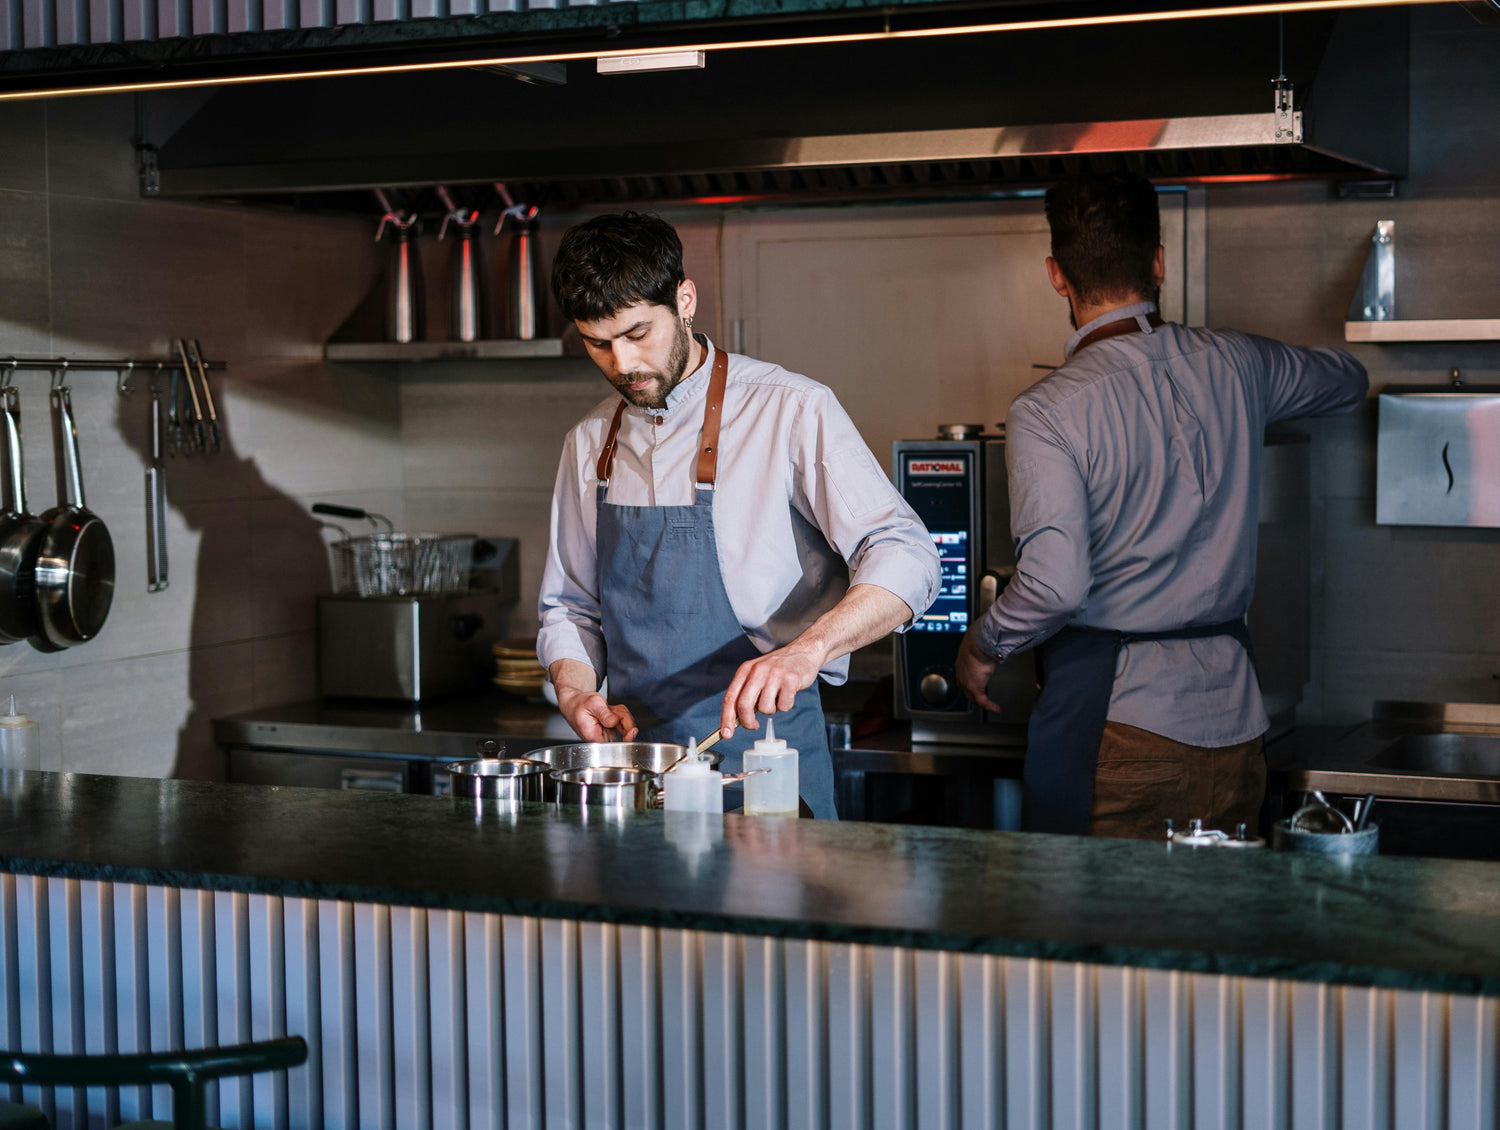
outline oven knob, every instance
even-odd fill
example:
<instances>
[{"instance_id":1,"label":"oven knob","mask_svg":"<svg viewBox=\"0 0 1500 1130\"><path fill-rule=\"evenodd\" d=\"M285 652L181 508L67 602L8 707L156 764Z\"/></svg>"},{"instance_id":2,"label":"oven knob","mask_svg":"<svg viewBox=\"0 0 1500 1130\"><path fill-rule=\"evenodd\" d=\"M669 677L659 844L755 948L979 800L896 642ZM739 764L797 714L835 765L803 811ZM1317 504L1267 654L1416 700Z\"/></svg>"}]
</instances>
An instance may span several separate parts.
<instances>
[{"instance_id":1,"label":"oven knob","mask_svg":"<svg viewBox=\"0 0 1500 1130\"><path fill-rule=\"evenodd\" d=\"M930 671L920 679L919 690L923 699L928 705L937 706L944 704L949 700L952 694L953 688L949 678L946 674L938 671Z\"/></svg>"}]
</instances>

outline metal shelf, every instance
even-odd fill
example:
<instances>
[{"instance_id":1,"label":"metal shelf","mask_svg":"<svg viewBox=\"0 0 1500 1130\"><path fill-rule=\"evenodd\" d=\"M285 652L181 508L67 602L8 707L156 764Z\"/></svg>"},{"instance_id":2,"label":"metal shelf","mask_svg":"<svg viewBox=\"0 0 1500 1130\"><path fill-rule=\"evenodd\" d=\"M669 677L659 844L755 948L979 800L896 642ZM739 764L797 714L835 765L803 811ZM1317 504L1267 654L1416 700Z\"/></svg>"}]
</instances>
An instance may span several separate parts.
<instances>
[{"instance_id":1,"label":"metal shelf","mask_svg":"<svg viewBox=\"0 0 1500 1130\"><path fill-rule=\"evenodd\" d=\"M1395 221L1383 220L1377 222L1359 285L1346 314L1345 341L1352 343L1443 342L1500 340L1500 318L1466 319L1399 319L1395 317Z\"/></svg>"},{"instance_id":2,"label":"metal shelf","mask_svg":"<svg viewBox=\"0 0 1500 1130\"><path fill-rule=\"evenodd\" d=\"M1345 323L1345 341L1353 343L1378 343L1500 340L1500 318L1484 319L1450 319L1428 320L1409 319L1382 321L1349 321Z\"/></svg>"},{"instance_id":3,"label":"metal shelf","mask_svg":"<svg viewBox=\"0 0 1500 1130\"><path fill-rule=\"evenodd\" d=\"M434 360L503 360L563 357L563 344L561 338L540 338L531 340L501 339L467 342L453 341L419 342L331 342L324 345L324 358L330 361L416 362Z\"/></svg>"}]
</instances>

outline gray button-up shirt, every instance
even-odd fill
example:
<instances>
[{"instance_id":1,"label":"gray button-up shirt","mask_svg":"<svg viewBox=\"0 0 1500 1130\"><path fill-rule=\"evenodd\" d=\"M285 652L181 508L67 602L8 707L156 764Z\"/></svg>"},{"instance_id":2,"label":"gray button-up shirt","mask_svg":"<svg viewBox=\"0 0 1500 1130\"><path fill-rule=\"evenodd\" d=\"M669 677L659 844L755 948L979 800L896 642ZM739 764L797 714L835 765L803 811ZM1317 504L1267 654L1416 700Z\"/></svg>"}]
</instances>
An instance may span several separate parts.
<instances>
[{"instance_id":1,"label":"gray button-up shirt","mask_svg":"<svg viewBox=\"0 0 1500 1130\"><path fill-rule=\"evenodd\" d=\"M713 506L719 563L729 601L748 637L764 652L787 644L839 601L852 583L874 584L896 594L919 616L935 599L939 583L939 557L929 533L892 483L829 388L773 364L730 353ZM540 592L538 655L545 666L565 657L585 662L603 676L608 668L600 622L596 538L596 463L619 399L610 395L567 434L553 496L551 540ZM670 393L664 409L625 408L607 500L621 505L691 505L695 497L695 472L713 352L709 347L699 368ZM848 677L847 655L822 670L823 679L839 685Z\"/></svg>"},{"instance_id":2,"label":"gray button-up shirt","mask_svg":"<svg viewBox=\"0 0 1500 1130\"><path fill-rule=\"evenodd\" d=\"M1006 420L1006 453L1018 571L977 628L980 648L1003 659L1040 643L1068 624L1125 631L1154 632L1229 621L1247 612L1253 591L1264 428L1279 419L1348 411L1363 399L1368 385L1364 367L1341 350L1299 348L1240 332L1212 332L1168 323L1152 330L1143 317L1156 308L1150 303L1123 307L1081 327L1068 343L1068 362L1017 398ZM1216 748L1253 739L1268 723L1253 669L1241 645L1228 636L1203 639L1137 642L1121 648L1108 718L1188 744ZM1079 340L1098 327L1134 316L1147 331L1102 339L1074 355Z\"/></svg>"}]
</instances>

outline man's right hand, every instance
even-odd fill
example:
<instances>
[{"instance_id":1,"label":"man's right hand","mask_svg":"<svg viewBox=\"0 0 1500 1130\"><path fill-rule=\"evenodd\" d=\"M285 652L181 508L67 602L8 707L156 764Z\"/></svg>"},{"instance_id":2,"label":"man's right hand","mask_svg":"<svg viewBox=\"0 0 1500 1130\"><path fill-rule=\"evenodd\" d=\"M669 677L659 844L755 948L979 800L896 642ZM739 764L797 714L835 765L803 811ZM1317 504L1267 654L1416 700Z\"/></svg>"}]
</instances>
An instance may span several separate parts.
<instances>
[{"instance_id":1,"label":"man's right hand","mask_svg":"<svg viewBox=\"0 0 1500 1130\"><path fill-rule=\"evenodd\" d=\"M610 705L601 693L558 689L559 708L565 718L582 740L589 742L601 742L615 740L608 731L618 730L622 741L633 741L639 731L630 712L622 705Z\"/></svg>"},{"instance_id":2,"label":"man's right hand","mask_svg":"<svg viewBox=\"0 0 1500 1130\"><path fill-rule=\"evenodd\" d=\"M629 710L622 705L612 705L597 691L598 679L591 666L574 660L557 660L550 666L549 676L557 693L559 710L582 740L592 742L614 740L609 731L618 731L622 741L633 741L638 733L638 727Z\"/></svg>"},{"instance_id":3,"label":"man's right hand","mask_svg":"<svg viewBox=\"0 0 1500 1130\"><path fill-rule=\"evenodd\" d=\"M965 636L961 644L955 664L955 675L964 694L979 706L994 713L999 713L1001 708L990 700L987 693L988 683L998 663L996 658L981 651L975 642L973 628Z\"/></svg>"}]
</instances>

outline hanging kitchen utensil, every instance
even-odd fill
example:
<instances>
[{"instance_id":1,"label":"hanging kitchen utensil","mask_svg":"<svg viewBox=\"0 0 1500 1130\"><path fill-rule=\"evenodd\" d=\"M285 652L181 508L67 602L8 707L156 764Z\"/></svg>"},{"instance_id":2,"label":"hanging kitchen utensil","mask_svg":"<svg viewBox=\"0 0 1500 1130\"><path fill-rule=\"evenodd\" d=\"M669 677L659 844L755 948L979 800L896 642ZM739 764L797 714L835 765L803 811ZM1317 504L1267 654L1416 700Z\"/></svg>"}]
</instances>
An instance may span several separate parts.
<instances>
[{"instance_id":1,"label":"hanging kitchen utensil","mask_svg":"<svg viewBox=\"0 0 1500 1130\"><path fill-rule=\"evenodd\" d=\"M385 332L387 340L405 344L422 339L424 294L417 239L419 232L418 214L395 209L384 192L376 189L376 195L384 211L377 229L376 240L380 241L388 228L392 236L387 254L385 282L386 288Z\"/></svg>"},{"instance_id":2,"label":"hanging kitchen utensil","mask_svg":"<svg viewBox=\"0 0 1500 1130\"><path fill-rule=\"evenodd\" d=\"M170 373L167 403L167 427L168 449L173 457L186 454L184 447L184 431L181 420L180 407L180 386L182 371L174 368Z\"/></svg>"},{"instance_id":3,"label":"hanging kitchen utensil","mask_svg":"<svg viewBox=\"0 0 1500 1130\"><path fill-rule=\"evenodd\" d=\"M175 345L182 367L184 380L189 394L189 402L191 417L191 430L186 433L188 438L188 454L205 449L204 417L194 379L194 372L187 350L186 339L177 339Z\"/></svg>"},{"instance_id":4,"label":"hanging kitchen utensil","mask_svg":"<svg viewBox=\"0 0 1500 1130\"><path fill-rule=\"evenodd\" d=\"M481 266L477 223L480 215L478 210L460 208L446 188L440 185L436 190L448 211L444 217L438 239L443 240L451 222L457 234L457 242L452 252L450 272L450 331L452 339L471 343L484 337L483 323L486 306L483 270Z\"/></svg>"},{"instance_id":5,"label":"hanging kitchen utensil","mask_svg":"<svg viewBox=\"0 0 1500 1130\"><path fill-rule=\"evenodd\" d=\"M495 228L495 235L499 235L507 217L514 219L513 236L509 249L507 272L509 328L509 336L522 340L533 340L538 336L541 311L540 276L540 254L537 222L538 206L514 203L505 184L497 182L494 186L506 205Z\"/></svg>"},{"instance_id":6,"label":"hanging kitchen utensil","mask_svg":"<svg viewBox=\"0 0 1500 1130\"><path fill-rule=\"evenodd\" d=\"M11 385L3 389L3 409L6 446L4 465L5 473L6 509L0 516L0 642L16 642L34 635L39 627L35 594L35 568L45 524L26 510L20 428L18 391Z\"/></svg>"},{"instance_id":7,"label":"hanging kitchen utensil","mask_svg":"<svg viewBox=\"0 0 1500 1130\"><path fill-rule=\"evenodd\" d=\"M74 646L93 638L103 626L112 603L115 563L112 541L103 520L86 508L69 388L55 375L50 397L58 441L62 489L59 505L41 515L44 529L35 570L39 632L35 640L44 650Z\"/></svg>"},{"instance_id":8,"label":"hanging kitchen utensil","mask_svg":"<svg viewBox=\"0 0 1500 1130\"><path fill-rule=\"evenodd\" d=\"M193 339L190 344L189 353L197 371L202 389L203 401L207 414L207 434L214 453L222 449L222 435L215 403L210 386L201 345L197 339Z\"/></svg>"},{"instance_id":9,"label":"hanging kitchen utensil","mask_svg":"<svg viewBox=\"0 0 1500 1130\"><path fill-rule=\"evenodd\" d=\"M159 382L151 382L151 462L146 471L146 501L148 592L158 592L168 587L168 562L166 532L166 493L162 438L164 423L163 390Z\"/></svg>"}]
</instances>

